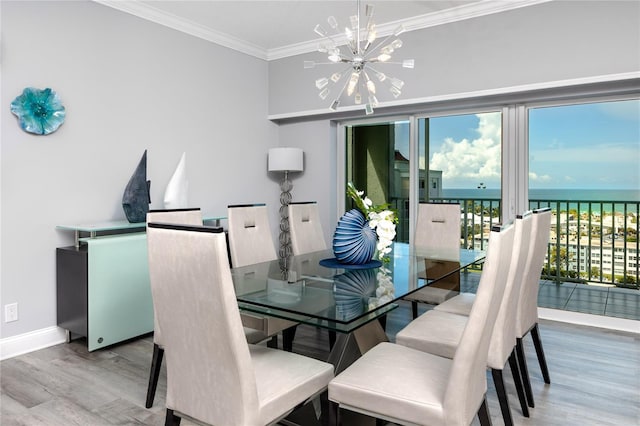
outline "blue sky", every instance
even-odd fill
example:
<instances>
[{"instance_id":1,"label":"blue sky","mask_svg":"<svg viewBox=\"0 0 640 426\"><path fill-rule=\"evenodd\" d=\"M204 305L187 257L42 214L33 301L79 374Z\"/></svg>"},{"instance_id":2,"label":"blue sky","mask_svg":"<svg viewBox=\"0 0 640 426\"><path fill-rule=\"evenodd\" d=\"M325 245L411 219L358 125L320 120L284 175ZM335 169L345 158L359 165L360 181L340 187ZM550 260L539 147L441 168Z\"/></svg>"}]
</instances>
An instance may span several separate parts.
<instances>
[{"instance_id":1,"label":"blue sky","mask_svg":"<svg viewBox=\"0 0 640 426\"><path fill-rule=\"evenodd\" d=\"M529 117L529 158L529 184L530 188L585 189L623 189L640 190L640 100L623 101L531 109ZM475 188L481 182L489 188L500 188L501 114L496 112L487 114L453 116L430 119L430 168L443 171L444 188Z\"/></svg>"}]
</instances>

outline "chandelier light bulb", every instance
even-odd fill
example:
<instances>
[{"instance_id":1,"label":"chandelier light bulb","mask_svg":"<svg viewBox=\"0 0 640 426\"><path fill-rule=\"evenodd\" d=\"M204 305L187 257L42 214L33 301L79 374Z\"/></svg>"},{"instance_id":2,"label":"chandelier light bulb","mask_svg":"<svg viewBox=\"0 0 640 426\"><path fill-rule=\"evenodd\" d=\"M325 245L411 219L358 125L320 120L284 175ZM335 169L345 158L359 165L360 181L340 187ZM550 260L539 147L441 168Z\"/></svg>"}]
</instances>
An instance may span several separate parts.
<instances>
[{"instance_id":1,"label":"chandelier light bulb","mask_svg":"<svg viewBox=\"0 0 640 426\"><path fill-rule=\"evenodd\" d=\"M354 102L359 105L362 101L361 95L359 92L355 94L354 98Z\"/></svg>"},{"instance_id":2,"label":"chandelier light bulb","mask_svg":"<svg viewBox=\"0 0 640 426\"><path fill-rule=\"evenodd\" d=\"M397 49L401 47L402 47L403 43L400 39L395 39L390 45L392 48Z\"/></svg>"},{"instance_id":3,"label":"chandelier light bulb","mask_svg":"<svg viewBox=\"0 0 640 426\"><path fill-rule=\"evenodd\" d=\"M367 89L371 95L375 95L376 91L376 86L374 82L369 78L369 73L368 75L365 71L364 76L367 80Z\"/></svg>"},{"instance_id":4,"label":"chandelier light bulb","mask_svg":"<svg viewBox=\"0 0 640 426\"><path fill-rule=\"evenodd\" d=\"M385 74L381 72L377 72L376 75L379 81L381 82L385 81L387 77L386 76Z\"/></svg>"},{"instance_id":5,"label":"chandelier light bulb","mask_svg":"<svg viewBox=\"0 0 640 426\"><path fill-rule=\"evenodd\" d=\"M399 97L401 93L401 90L394 86L391 86L390 88L390 92L392 93L395 98Z\"/></svg>"},{"instance_id":6,"label":"chandelier light bulb","mask_svg":"<svg viewBox=\"0 0 640 426\"><path fill-rule=\"evenodd\" d=\"M322 89L328 85L328 79L326 78L318 78L315 83L318 90Z\"/></svg>"},{"instance_id":7,"label":"chandelier light bulb","mask_svg":"<svg viewBox=\"0 0 640 426\"><path fill-rule=\"evenodd\" d=\"M326 30L319 24L315 26L314 31L314 32L322 37L326 37L327 35L327 34Z\"/></svg>"},{"instance_id":8,"label":"chandelier light bulb","mask_svg":"<svg viewBox=\"0 0 640 426\"><path fill-rule=\"evenodd\" d=\"M319 94L319 97L323 100L325 100L327 97L329 93L329 89L325 87Z\"/></svg>"},{"instance_id":9,"label":"chandelier light bulb","mask_svg":"<svg viewBox=\"0 0 640 426\"><path fill-rule=\"evenodd\" d=\"M353 36L353 32L350 28L346 27L345 28L345 35L347 39L349 42L353 41L354 37Z\"/></svg>"},{"instance_id":10,"label":"chandelier light bulb","mask_svg":"<svg viewBox=\"0 0 640 426\"><path fill-rule=\"evenodd\" d=\"M357 15L351 15L350 18L351 29L353 30L357 30L359 27L359 16Z\"/></svg>"},{"instance_id":11,"label":"chandelier light bulb","mask_svg":"<svg viewBox=\"0 0 640 426\"><path fill-rule=\"evenodd\" d=\"M369 93L374 94L376 93L376 88L374 82L371 80L367 79L366 85Z\"/></svg>"},{"instance_id":12,"label":"chandelier light bulb","mask_svg":"<svg viewBox=\"0 0 640 426\"><path fill-rule=\"evenodd\" d=\"M410 59L406 60L403 60L402 65L403 68L407 68L412 69L414 68L414 59Z\"/></svg>"},{"instance_id":13,"label":"chandelier light bulb","mask_svg":"<svg viewBox=\"0 0 640 426\"><path fill-rule=\"evenodd\" d=\"M375 28L375 25L371 25L368 31L367 41L369 45L374 42L377 36L377 32Z\"/></svg>"},{"instance_id":14,"label":"chandelier light bulb","mask_svg":"<svg viewBox=\"0 0 640 426\"><path fill-rule=\"evenodd\" d=\"M365 107L365 111L366 115L370 115L374 113L373 106L370 104L366 104Z\"/></svg>"},{"instance_id":15,"label":"chandelier light bulb","mask_svg":"<svg viewBox=\"0 0 640 426\"><path fill-rule=\"evenodd\" d=\"M331 75L331 81L334 83L338 82L341 79L342 75L341 73L336 72Z\"/></svg>"},{"instance_id":16,"label":"chandelier light bulb","mask_svg":"<svg viewBox=\"0 0 640 426\"><path fill-rule=\"evenodd\" d=\"M386 53L382 53L377 57L378 61L383 62L384 62L388 61L391 57L390 55Z\"/></svg>"},{"instance_id":17,"label":"chandelier light bulb","mask_svg":"<svg viewBox=\"0 0 640 426\"><path fill-rule=\"evenodd\" d=\"M367 18L371 19L373 17L374 7L373 5L369 4L367 4L365 8L365 13L367 17Z\"/></svg>"},{"instance_id":18,"label":"chandelier light bulb","mask_svg":"<svg viewBox=\"0 0 640 426\"><path fill-rule=\"evenodd\" d=\"M332 29L336 29L338 27L338 23L335 17L333 16L329 16L327 19L327 21L329 25Z\"/></svg>"},{"instance_id":19,"label":"chandelier light bulb","mask_svg":"<svg viewBox=\"0 0 640 426\"><path fill-rule=\"evenodd\" d=\"M403 88L404 84L405 83L401 80L396 78L393 78L390 80L392 87L398 88L396 89L400 90Z\"/></svg>"},{"instance_id":20,"label":"chandelier light bulb","mask_svg":"<svg viewBox=\"0 0 640 426\"><path fill-rule=\"evenodd\" d=\"M379 105L378 100L374 95L369 95L368 99L370 104L374 107L377 107Z\"/></svg>"},{"instance_id":21,"label":"chandelier light bulb","mask_svg":"<svg viewBox=\"0 0 640 426\"><path fill-rule=\"evenodd\" d=\"M360 73L358 71L354 71L351 76L347 88L347 95L350 96L354 93L356 87L359 80Z\"/></svg>"}]
</instances>

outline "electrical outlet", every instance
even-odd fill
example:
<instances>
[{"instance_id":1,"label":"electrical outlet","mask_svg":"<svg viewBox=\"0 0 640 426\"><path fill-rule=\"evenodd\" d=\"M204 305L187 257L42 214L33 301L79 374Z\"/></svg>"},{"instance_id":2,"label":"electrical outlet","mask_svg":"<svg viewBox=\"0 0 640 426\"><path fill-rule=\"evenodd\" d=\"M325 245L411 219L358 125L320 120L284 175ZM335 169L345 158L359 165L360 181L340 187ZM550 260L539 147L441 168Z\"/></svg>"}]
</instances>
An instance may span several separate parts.
<instances>
[{"instance_id":1,"label":"electrical outlet","mask_svg":"<svg viewBox=\"0 0 640 426\"><path fill-rule=\"evenodd\" d=\"M18 319L18 304L16 303L11 303L13 304L9 304L5 305L5 322L10 322L17 321Z\"/></svg>"}]
</instances>

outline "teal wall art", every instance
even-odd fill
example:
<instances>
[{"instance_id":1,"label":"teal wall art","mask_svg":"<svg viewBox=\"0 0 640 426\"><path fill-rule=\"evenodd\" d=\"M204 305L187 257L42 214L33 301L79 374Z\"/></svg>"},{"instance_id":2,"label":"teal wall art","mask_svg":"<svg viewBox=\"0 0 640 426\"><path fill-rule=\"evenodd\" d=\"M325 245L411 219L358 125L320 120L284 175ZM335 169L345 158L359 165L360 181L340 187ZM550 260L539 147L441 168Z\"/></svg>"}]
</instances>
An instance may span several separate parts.
<instances>
[{"instance_id":1,"label":"teal wall art","mask_svg":"<svg viewBox=\"0 0 640 426\"><path fill-rule=\"evenodd\" d=\"M12 113L18 117L19 123L22 129L27 132L39 135L46 135L54 132L63 124L66 114L65 108L62 103L57 93L50 88L40 89L29 87L23 90L22 94L15 98L10 107Z\"/></svg>"}]
</instances>

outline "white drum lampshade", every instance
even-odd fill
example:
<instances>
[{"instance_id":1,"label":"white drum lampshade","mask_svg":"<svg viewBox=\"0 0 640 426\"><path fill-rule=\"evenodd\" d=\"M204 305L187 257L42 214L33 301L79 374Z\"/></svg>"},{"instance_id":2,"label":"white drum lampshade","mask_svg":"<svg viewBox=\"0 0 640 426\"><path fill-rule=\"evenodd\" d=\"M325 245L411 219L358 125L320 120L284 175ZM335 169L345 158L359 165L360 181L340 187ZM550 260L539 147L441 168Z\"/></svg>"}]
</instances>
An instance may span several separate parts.
<instances>
[{"instance_id":1,"label":"white drum lampshade","mask_svg":"<svg viewBox=\"0 0 640 426\"><path fill-rule=\"evenodd\" d=\"M291 171L299 172L304 170L303 163L303 150L299 148L286 147L270 148L268 154L268 171L278 172Z\"/></svg>"}]
</instances>

